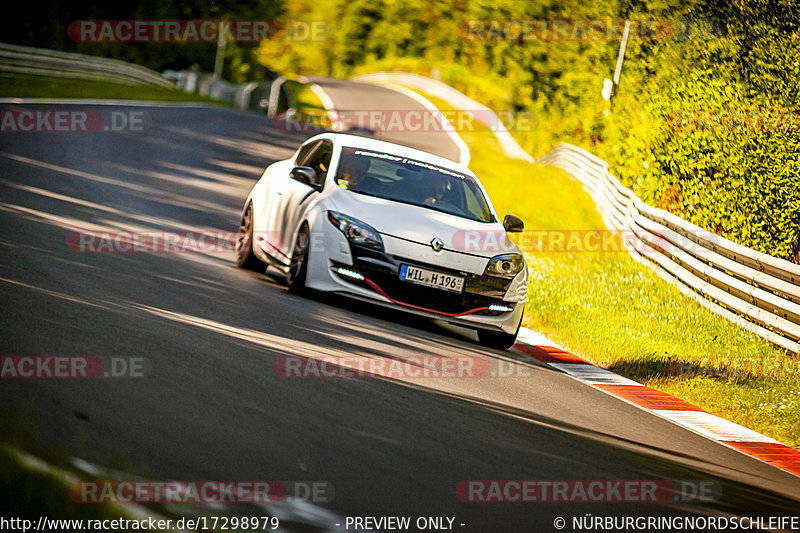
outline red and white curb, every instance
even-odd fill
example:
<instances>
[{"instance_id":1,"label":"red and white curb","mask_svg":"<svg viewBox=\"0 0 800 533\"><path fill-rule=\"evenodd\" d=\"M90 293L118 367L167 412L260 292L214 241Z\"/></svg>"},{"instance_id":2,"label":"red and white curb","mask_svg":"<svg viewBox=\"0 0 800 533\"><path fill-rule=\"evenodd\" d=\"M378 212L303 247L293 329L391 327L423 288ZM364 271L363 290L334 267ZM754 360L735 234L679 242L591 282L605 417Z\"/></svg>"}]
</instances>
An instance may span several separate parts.
<instances>
[{"instance_id":1,"label":"red and white curb","mask_svg":"<svg viewBox=\"0 0 800 533\"><path fill-rule=\"evenodd\" d=\"M716 416L672 395L647 387L637 382L593 365L570 353L537 332L524 328L520 328L515 349L596 388L664 418L680 426L770 464L784 471L800 476L800 451L754 431Z\"/></svg>"}]
</instances>

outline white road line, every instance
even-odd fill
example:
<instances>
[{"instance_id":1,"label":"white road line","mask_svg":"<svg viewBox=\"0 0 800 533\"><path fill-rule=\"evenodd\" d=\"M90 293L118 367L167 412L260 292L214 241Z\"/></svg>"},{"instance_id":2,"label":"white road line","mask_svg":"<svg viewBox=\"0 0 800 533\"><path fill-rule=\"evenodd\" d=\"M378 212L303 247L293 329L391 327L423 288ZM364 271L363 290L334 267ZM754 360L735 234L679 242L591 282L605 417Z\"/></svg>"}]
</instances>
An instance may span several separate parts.
<instances>
[{"instance_id":1,"label":"white road line","mask_svg":"<svg viewBox=\"0 0 800 533\"><path fill-rule=\"evenodd\" d=\"M309 80L304 76L300 76L299 81L307 84L312 91L319 98L325 109L328 114L335 113L335 106L332 100L322 87L316 83L307 81Z\"/></svg>"},{"instance_id":2,"label":"white road line","mask_svg":"<svg viewBox=\"0 0 800 533\"><path fill-rule=\"evenodd\" d=\"M777 443L779 442L754 431L706 412L702 411L651 410L652 412L660 415L678 424L715 440L722 441L745 442L758 442Z\"/></svg>"},{"instance_id":3,"label":"white road line","mask_svg":"<svg viewBox=\"0 0 800 533\"><path fill-rule=\"evenodd\" d=\"M614 373L608 370L585 363L548 363L548 365L572 376L591 385L602 384L644 386L639 383Z\"/></svg>"},{"instance_id":4,"label":"white road line","mask_svg":"<svg viewBox=\"0 0 800 533\"><path fill-rule=\"evenodd\" d=\"M517 342L529 345L538 346L543 346L556 348L560 350L565 351L561 346L555 343L540 333L521 326L517 338Z\"/></svg>"}]
</instances>

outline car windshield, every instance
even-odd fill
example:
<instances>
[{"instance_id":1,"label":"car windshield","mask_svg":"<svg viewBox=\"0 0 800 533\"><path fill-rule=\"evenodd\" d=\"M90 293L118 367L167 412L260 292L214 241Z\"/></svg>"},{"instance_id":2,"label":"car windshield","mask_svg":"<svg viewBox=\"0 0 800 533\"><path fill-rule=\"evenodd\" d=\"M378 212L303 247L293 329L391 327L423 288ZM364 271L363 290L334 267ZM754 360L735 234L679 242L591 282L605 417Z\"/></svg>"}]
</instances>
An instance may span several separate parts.
<instances>
[{"instance_id":1,"label":"car windshield","mask_svg":"<svg viewBox=\"0 0 800 533\"><path fill-rule=\"evenodd\" d=\"M493 222L494 218L486 200L477 182L473 177L448 169L420 161L382 152L346 147L342 151L336 177L337 184L354 192L432 209L460 217L481 222Z\"/></svg>"}]
</instances>

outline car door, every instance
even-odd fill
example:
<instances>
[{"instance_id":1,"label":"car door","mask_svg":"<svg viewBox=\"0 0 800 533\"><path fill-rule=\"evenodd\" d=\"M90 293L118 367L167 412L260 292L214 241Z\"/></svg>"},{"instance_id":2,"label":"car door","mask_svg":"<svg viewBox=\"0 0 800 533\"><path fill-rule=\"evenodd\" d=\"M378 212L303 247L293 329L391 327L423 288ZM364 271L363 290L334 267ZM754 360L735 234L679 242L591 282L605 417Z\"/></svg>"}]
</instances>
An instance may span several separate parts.
<instances>
[{"instance_id":1,"label":"car door","mask_svg":"<svg viewBox=\"0 0 800 533\"><path fill-rule=\"evenodd\" d=\"M298 157L295 166L304 166L313 168L316 175L316 183L320 184L319 189L289 178L286 188L279 201L281 235L282 253L289 258L293 249L295 232L303 219L308 209L324 184L333 154L333 144L330 140L322 139L306 154L302 158Z\"/></svg>"},{"instance_id":2,"label":"car door","mask_svg":"<svg viewBox=\"0 0 800 533\"><path fill-rule=\"evenodd\" d=\"M317 141L302 146L299 150L294 163L271 177L264 207L263 216L265 232L263 238L267 241L270 254L282 262L288 263L288 259L285 255L287 246L283 242L285 201L290 189L291 182L296 183L290 177L290 172L293 167L298 165L297 161L305 161L321 141Z\"/></svg>"}]
</instances>

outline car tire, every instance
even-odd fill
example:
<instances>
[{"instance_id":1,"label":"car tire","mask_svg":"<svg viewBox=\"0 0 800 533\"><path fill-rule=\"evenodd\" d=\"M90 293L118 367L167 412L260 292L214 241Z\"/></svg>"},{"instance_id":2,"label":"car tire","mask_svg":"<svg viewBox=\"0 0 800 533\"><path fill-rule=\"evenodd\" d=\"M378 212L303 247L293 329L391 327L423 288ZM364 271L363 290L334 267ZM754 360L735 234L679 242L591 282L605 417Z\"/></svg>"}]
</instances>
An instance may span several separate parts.
<instances>
[{"instance_id":1,"label":"car tire","mask_svg":"<svg viewBox=\"0 0 800 533\"><path fill-rule=\"evenodd\" d=\"M514 334L485 330L478 330L477 332L480 343L484 346L495 349L506 350L512 347L516 341L517 335L518 335L522 320L521 319Z\"/></svg>"},{"instance_id":2,"label":"car tire","mask_svg":"<svg viewBox=\"0 0 800 533\"><path fill-rule=\"evenodd\" d=\"M252 202L249 202L242 216L237 234L235 245L236 259L236 263L238 267L262 273L266 271L266 264L259 259L253 252L253 211Z\"/></svg>"},{"instance_id":3,"label":"car tire","mask_svg":"<svg viewBox=\"0 0 800 533\"><path fill-rule=\"evenodd\" d=\"M287 276L287 284L290 292L294 294L302 294L306 292L306 279L308 264L308 258L310 237L308 227L305 223L298 232L290 262L289 270Z\"/></svg>"},{"instance_id":4,"label":"car tire","mask_svg":"<svg viewBox=\"0 0 800 533\"><path fill-rule=\"evenodd\" d=\"M512 334L482 330L478 330L478 335L480 343L484 346L490 348L504 350L511 348L516 340L516 334Z\"/></svg>"}]
</instances>

